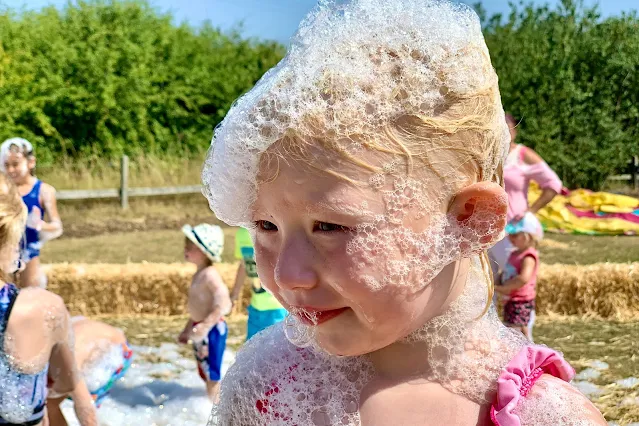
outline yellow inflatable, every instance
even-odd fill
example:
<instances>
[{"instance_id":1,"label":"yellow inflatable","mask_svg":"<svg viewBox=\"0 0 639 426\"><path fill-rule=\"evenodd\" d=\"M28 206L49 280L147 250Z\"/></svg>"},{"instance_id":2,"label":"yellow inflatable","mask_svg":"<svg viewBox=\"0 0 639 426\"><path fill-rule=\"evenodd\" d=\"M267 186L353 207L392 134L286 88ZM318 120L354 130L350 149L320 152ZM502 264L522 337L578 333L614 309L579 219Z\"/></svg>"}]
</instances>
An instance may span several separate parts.
<instances>
[{"instance_id":1,"label":"yellow inflatable","mask_svg":"<svg viewBox=\"0 0 639 426\"><path fill-rule=\"evenodd\" d=\"M538 212L537 216L547 231L596 235L639 235L639 199L632 197L603 192L592 192L587 190L579 189L564 195L559 194L543 209ZM528 196L530 205L538 198L541 192L535 183L531 182Z\"/></svg>"}]
</instances>

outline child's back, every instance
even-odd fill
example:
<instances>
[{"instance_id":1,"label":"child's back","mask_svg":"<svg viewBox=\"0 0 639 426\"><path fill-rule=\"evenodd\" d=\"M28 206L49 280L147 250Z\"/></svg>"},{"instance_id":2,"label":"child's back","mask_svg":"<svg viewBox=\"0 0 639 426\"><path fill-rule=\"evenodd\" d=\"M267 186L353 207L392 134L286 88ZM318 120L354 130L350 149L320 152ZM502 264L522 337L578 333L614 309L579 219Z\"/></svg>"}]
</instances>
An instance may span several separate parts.
<instances>
[{"instance_id":1,"label":"child's back","mask_svg":"<svg viewBox=\"0 0 639 426\"><path fill-rule=\"evenodd\" d=\"M78 379L74 365L74 359L70 338L71 334L68 313L61 298L47 291L37 288L21 290L18 294L17 288L11 284L5 284L0 291L2 300L0 307L2 318L2 327L0 331L0 342L4 346L0 353L0 377L3 387L0 397L0 421L19 423L42 419L47 392L47 372L55 378L57 391L68 392L73 389ZM58 367L49 371L50 362Z\"/></svg>"}]
</instances>

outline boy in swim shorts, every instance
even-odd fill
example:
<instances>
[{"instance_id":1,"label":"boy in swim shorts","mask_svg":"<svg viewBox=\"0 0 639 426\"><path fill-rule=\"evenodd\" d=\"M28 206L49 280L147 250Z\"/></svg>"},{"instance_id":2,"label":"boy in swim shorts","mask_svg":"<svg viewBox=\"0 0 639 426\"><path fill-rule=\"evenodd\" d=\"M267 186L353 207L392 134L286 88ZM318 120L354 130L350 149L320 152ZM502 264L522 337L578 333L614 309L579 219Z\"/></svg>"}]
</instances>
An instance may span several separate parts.
<instances>
[{"instance_id":1,"label":"boy in swim shorts","mask_svg":"<svg viewBox=\"0 0 639 426\"><path fill-rule=\"evenodd\" d=\"M228 290L220 275L214 266L214 262L220 262L224 243L224 234L220 227L207 224L201 224L194 227L186 225L181 229L186 236L184 252L185 260L196 265L197 270L192 279L188 295L188 310L190 317L183 331L178 337L178 341L184 344L191 342L193 346L199 374L206 383L209 398L215 403L218 399L222 360L223 354L225 349L228 329L224 317L231 311L231 303Z\"/></svg>"}]
</instances>

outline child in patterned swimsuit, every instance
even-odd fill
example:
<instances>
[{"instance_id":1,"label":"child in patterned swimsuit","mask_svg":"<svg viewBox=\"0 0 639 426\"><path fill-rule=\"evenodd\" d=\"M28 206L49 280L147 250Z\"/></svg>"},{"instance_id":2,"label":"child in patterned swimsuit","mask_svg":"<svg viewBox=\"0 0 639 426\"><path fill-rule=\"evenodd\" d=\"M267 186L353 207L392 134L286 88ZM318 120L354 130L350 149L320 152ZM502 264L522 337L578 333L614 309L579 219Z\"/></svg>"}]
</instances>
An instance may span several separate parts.
<instances>
[{"instance_id":1,"label":"child in patterned swimsuit","mask_svg":"<svg viewBox=\"0 0 639 426\"><path fill-rule=\"evenodd\" d=\"M541 225L535 216L530 212L525 214L521 220L507 225L506 230L510 242L514 248L509 257L500 279L500 284L495 287L496 292L509 296L504 308L504 323L508 326L519 330L526 336L528 340L532 341L532 333L528 325L535 312L536 284L539 265L539 256L536 246L543 237L543 231Z\"/></svg>"}]
</instances>

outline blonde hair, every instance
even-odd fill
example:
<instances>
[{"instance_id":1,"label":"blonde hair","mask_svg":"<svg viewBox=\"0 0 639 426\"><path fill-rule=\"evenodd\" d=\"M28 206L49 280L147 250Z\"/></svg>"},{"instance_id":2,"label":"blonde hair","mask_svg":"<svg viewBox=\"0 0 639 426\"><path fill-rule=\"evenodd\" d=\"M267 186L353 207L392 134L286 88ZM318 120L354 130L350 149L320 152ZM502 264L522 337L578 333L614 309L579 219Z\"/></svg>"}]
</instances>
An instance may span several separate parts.
<instances>
[{"instance_id":1,"label":"blonde hair","mask_svg":"<svg viewBox=\"0 0 639 426\"><path fill-rule=\"evenodd\" d=\"M6 254L8 250L12 250L18 246L23 236L27 217L27 210L16 187L5 174L0 173L0 253ZM6 272L0 269L4 279L6 279Z\"/></svg>"},{"instance_id":2,"label":"blonde hair","mask_svg":"<svg viewBox=\"0 0 639 426\"><path fill-rule=\"evenodd\" d=\"M486 181L496 183L503 187L503 166L509 139L509 135L500 98L496 75L487 58L487 72L494 76L488 85L472 93L452 94L444 87L439 90L445 92L444 101L431 116L413 114L402 115L378 128L377 133L357 134L338 140L331 138L324 129L331 118L329 113L322 112L306 115L299 129L288 129L285 136L260 157L261 169L276 170L273 174L259 177L261 181L274 179L277 175L280 161L302 160L311 167L316 168L318 163L313 160L313 147L335 153L352 164L372 173L383 173L383 168L364 159L361 151L348 150L348 146L354 144L366 151L401 158L404 168L403 173L397 170L393 173L409 176L417 174L424 170L434 173L441 182L453 180L452 190L458 190L472 183ZM488 310L494 291L494 283L487 253L483 251L479 256L488 287L488 301L484 313ZM321 168L323 172L339 177L355 185L359 184L338 171ZM331 96L331 88L324 85L324 96Z\"/></svg>"}]
</instances>

